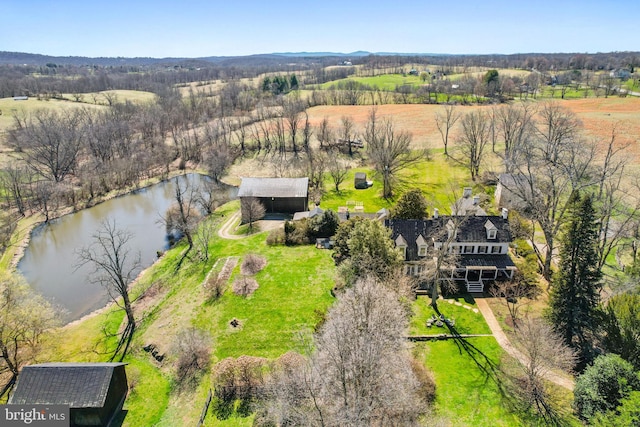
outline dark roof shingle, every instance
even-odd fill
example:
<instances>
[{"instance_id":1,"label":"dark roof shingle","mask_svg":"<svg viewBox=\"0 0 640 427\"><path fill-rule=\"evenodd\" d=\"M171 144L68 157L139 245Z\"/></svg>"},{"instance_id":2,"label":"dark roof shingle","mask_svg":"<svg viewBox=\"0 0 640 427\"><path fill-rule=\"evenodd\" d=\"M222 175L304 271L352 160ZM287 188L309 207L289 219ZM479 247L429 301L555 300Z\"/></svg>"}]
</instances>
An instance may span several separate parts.
<instances>
[{"instance_id":1,"label":"dark roof shingle","mask_svg":"<svg viewBox=\"0 0 640 427\"><path fill-rule=\"evenodd\" d=\"M98 408L104 405L115 367L125 366L125 363L46 363L44 364L25 366L20 375L13 394L9 402L13 404L61 404L68 405L73 408Z\"/></svg>"}]
</instances>

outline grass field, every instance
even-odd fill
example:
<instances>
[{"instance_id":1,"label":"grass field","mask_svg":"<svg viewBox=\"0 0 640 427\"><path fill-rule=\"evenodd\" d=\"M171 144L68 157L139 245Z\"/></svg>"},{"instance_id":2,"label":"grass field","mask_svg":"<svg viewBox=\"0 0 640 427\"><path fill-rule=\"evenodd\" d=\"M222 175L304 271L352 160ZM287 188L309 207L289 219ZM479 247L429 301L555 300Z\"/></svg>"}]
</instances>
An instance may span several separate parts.
<instances>
[{"instance_id":1,"label":"grass field","mask_svg":"<svg viewBox=\"0 0 640 427\"><path fill-rule=\"evenodd\" d=\"M382 75L369 77L350 77L325 83L320 85L320 89L326 90L342 82L353 81L384 91L394 91L398 86L408 85L413 87L417 87L425 83L418 76L405 74L386 74Z\"/></svg>"},{"instance_id":2,"label":"grass field","mask_svg":"<svg viewBox=\"0 0 640 427\"><path fill-rule=\"evenodd\" d=\"M130 355L125 360L131 365L127 368L134 386L124 408L129 411L124 425L134 426L195 424L210 385L208 372L196 390L179 393L173 388L171 362L175 359L172 350L177 334L186 327L195 326L210 333L213 343L213 362L232 356L250 355L275 358L289 350L299 348L298 334L311 331L319 319L317 312L325 312L335 299L329 294L333 284L334 267L329 251L316 250L314 246L286 247L270 247L265 244L266 233L259 233L240 240L224 240L216 236L210 244L210 261L186 260L178 272L176 269L184 244L167 252L164 258L146 271L131 292L136 295L153 284L158 287L156 295L137 315L142 319L138 327ZM117 331L124 317L123 313L112 308L63 328L47 338L42 360L88 361L104 361L107 357L103 350L114 345L113 338L105 338L103 331ZM230 289L217 301L209 301L201 285L207 273L218 260L224 261L229 255L241 258L248 253L257 253L268 259L267 266L256 277L260 287L248 298L236 296ZM167 357L167 362L159 365L140 347L153 342ZM231 419L218 424L211 416L208 425L251 425L251 418ZM238 206L237 202L223 207L212 220L216 221L231 214ZM240 327L234 328L228 325L233 318L240 320ZM229 283L239 274L239 264L234 271Z\"/></svg>"},{"instance_id":3,"label":"grass field","mask_svg":"<svg viewBox=\"0 0 640 427\"><path fill-rule=\"evenodd\" d=\"M72 94L62 94L63 99L38 99L30 96L28 100L16 101L12 98L0 98L0 136L14 124L13 114L29 114L39 110L59 110L81 108L99 109L104 107L107 103L104 93L112 94L118 102L123 102L128 101L136 103L141 103L153 100L155 97L154 93L129 90L114 90L102 92L82 94L81 102L77 102Z\"/></svg>"},{"instance_id":4,"label":"grass field","mask_svg":"<svg viewBox=\"0 0 640 427\"><path fill-rule=\"evenodd\" d=\"M224 358L245 355L275 358L289 350L300 350L299 333L309 333L334 300L329 291L333 285L334 266L329 251L318 250L311 246L289 247L270 247L265 244L266 233L260 233L238 240L224 240L216 236L210 243L210 261L187 260L177 272L176 267L184 244L167 252L163 259L144 273L132 292L135 296L154 283L158 288L150 302L139 302L143 308L136 312L141 319L128 361L127 369L132 389L124 407L128 411L124 426L169 426L195 424L210 385L210 373L205 373L199 385L194 390L178 391L173 384L171 363L175 358L171 348L179 331L192 325L209 332L213 342L213 364ZM512 422L515 416L502 408L497 386L484 379L482 369L475 365L471 356L460 352L454 343L417 344L414 350L434 372L438 388L436 409L439 414L456 421L453 425L489 425L484 416L491 415L499 425L519 425ZM123 320L123 313L112 308L68 326L47 337L42 360L103 361L108 357L101 351L114 344L113 338L105 338L103 331L116 331ZM226 257L238 257L240 263L247 253L260 254L268 260L266 267L255 276L260 286L250 297L238 297L230 289L217 301L208 300L201 284L208 271L215 265L214 272L219 271ZM441 301L440 308L448 316L456 319L456 326L465 333L487 333L488 329L481 316L458 306ZM429 315L428 298L420 298L414 305L412 332L421 333L421 325ZM472 342L493 362L498 363L503 352L491 338ZM224 426L251 426L253 417L234 417L221 421L209 414L205 425ZM166 356L165 362L158 364L140 347L150 343L156 344ZM212 220L218 224L238 207L236 201L220 209ZM229 284L239 275L239 263L232 272ZM234 318L239 320L241 326L234 328L228 323Z\"/></svg>"}]
</instances>

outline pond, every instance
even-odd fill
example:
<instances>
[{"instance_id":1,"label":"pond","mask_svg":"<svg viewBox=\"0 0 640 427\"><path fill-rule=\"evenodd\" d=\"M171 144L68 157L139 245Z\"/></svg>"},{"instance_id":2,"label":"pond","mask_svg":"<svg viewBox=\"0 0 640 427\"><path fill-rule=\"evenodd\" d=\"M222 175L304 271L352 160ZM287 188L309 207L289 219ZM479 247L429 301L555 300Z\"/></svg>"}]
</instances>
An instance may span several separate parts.
<instances>
[{"instance_id":1,"label":"pond","mask_svg":"<svg viewBox=\"0 0 640 427\"><path fill-rule=\"evenodd\" d=\"M117 229L128 229L133 235L130 244L131 254L140 253L141 268L147 268L156 260L158 251L166 250L169 244L165 228L161 218L174 201L175 193L175 178L107 201L90 208L67 215L36 228L32 233L30 242L17 268L33 288L54 303L67 311L64 321L69 321L77 319L105 305L110 301L105 290L101 285L89 281L89 276L93 269L89 264L78 267L78 251L92 243L92 237L106 219L115 220ZM197 174L190 174L177 179L188 179L191 184L196 185L208 178Z\"/></svg>"}]
</instances>

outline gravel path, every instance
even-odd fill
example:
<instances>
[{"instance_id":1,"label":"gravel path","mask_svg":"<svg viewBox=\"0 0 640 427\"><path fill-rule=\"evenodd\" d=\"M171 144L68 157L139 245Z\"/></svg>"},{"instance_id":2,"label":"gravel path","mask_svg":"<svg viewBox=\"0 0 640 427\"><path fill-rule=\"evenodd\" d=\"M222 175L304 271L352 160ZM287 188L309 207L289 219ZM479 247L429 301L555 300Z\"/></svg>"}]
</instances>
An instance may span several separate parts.
<instances>
[{"instance_id":1,"label":"gravel path","mask_svg":"<svg viewBox=\"0 0 640 427\"><path fill-rule=\"evenodd\" d=\"M511 343L495 317L490 307L485 299L480 298L475 299L477 307L487 323L500 346L509 354L523 364L528 362L527 357L514 347ZM551 374L545 375L546 379L560 386L570 390L574 390L574 380L568 377Z\"/></svg>"},{"instance_id":2,"label":"gravel path","mask_svg":"<svg viewBox=\"0 0 640 427\"><path fill-rule=\"evenodd\" d=\"M238 235L231 233L235 222L239 219L240 215L240 211L237 211L227 219L227 220L221 227L218 232L219 236L226 239L236 240L244 238L249 235ZM283 227L284 220L276 220L271 219L267 220L262 220L254 222L257 232L267 231Z\"/></svg>"},{"instance_id":3,"label":"gravel path","mask_svg":"<svg viewBox=\"0 0 640 427\"><path fill-rule=\"evenodd\" d=\"M231 230L235 222L240 216L240 212L238 211L229 217L229 218L221 227L218 232L219 236L226 239L236 240L241 239L246 236L240 235L231 234Z\"/></svg>"}]
</instances>

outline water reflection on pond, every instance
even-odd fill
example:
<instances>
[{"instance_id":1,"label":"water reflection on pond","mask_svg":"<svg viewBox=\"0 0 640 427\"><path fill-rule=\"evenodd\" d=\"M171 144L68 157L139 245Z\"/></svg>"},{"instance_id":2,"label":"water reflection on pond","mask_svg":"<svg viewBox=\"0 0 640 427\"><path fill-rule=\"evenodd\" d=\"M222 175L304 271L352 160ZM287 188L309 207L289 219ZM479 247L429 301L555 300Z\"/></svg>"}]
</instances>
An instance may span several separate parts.
<instances>
[{"instance_id":1,"label":"water reflection on pond","mask_svg":"<svg viewBox=\"0 0 640 427\"><path fill-rule=\"evenodd\" d=\"M141 252L141 268L146 268L156 260L158 251L162 251L168 247L165 228L160 219L174 201L175 182L171 180L104 202L91 208L74 213L53 221L49 224L40 226L33 231L30 243L17 267L32 287L49 299L68 310L67 320L74 320L106 304L109 300L104 289L100 285L87 280L93 268L87 264L76 269L78 262L78 250L91 244L93 235L105 219L115 220L118 229L129 229L134 235L131 244L132 253ZM194 173L178 179L188 179L194 185L199 185L201 181L207 178Z\"/></svg>"}]
</instances>

